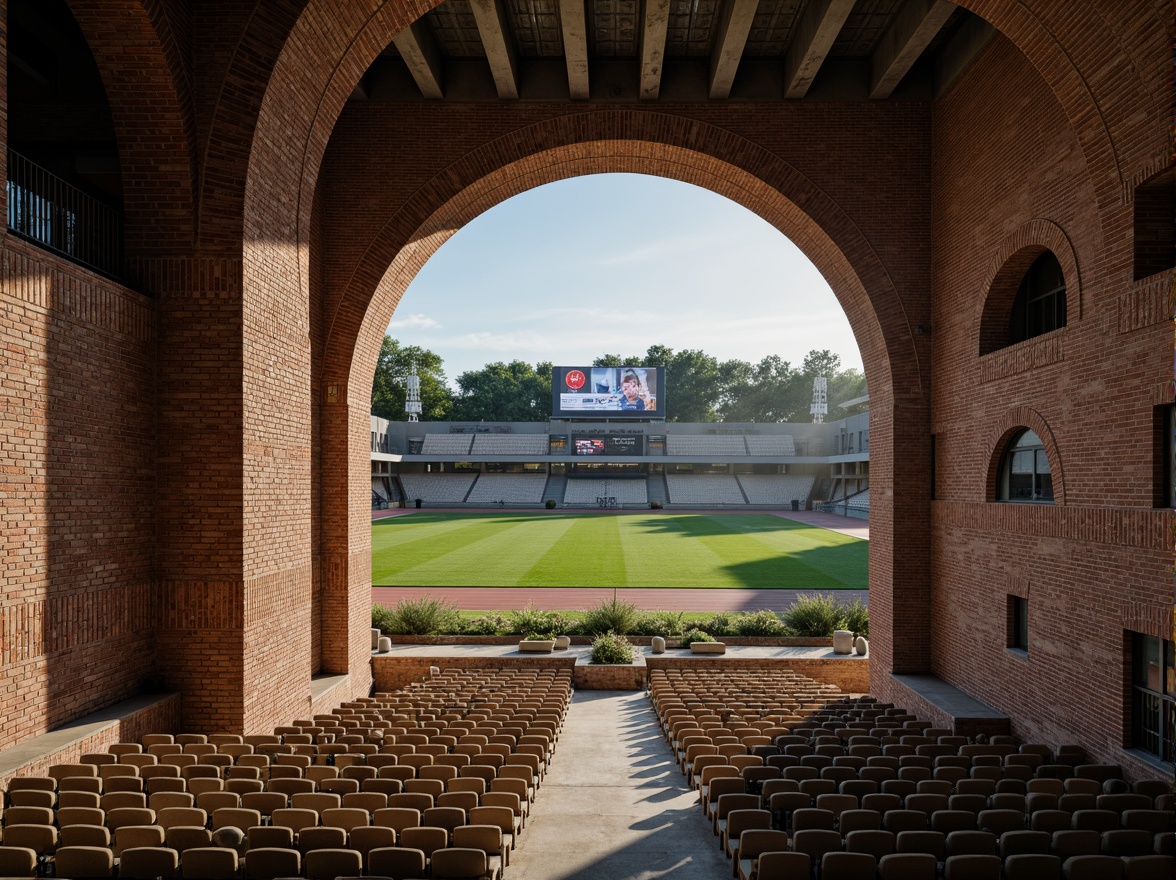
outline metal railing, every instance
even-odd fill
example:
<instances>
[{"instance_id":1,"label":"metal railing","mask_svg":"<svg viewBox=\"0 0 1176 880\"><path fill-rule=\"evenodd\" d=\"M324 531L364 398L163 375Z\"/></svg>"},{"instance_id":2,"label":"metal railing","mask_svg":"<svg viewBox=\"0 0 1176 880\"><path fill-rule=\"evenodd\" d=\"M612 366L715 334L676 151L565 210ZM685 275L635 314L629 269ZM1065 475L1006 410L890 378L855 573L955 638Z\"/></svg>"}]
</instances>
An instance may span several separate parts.
<instances>
[{"instance_id":1,"label":"metal railing","mask_svg":"<svg viewBox=\"0 0 1176 880\"><path fill-rule=\"evenodd\" d=\"M110 276L121 276L123 262L123 218L120 212L90 196L9 148L7 152L7 222L9 230L71 260Z\"/></svg>"}]
</instances>

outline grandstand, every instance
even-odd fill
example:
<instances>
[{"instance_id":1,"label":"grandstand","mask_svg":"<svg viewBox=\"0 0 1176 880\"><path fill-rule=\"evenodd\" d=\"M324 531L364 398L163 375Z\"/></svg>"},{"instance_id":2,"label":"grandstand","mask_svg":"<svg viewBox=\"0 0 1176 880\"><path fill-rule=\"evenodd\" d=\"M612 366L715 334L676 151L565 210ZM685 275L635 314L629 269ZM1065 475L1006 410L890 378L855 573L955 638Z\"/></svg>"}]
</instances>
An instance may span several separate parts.
<instances>
[{"instance_id":1,"label":"grandstand","mask_svg":"<svg viewBox=\"0 0 1176 880\"><path fill-rule=\"evenodd\" d=\"M794 502L803 506L807 501L813 488L814 480L813 476L789 475L772 476L760 475L740 475L738 479L749 504L788 507Z\"/></svg>"},{"instance_id":2,"label":"grandstand","mask_svg":"<svg viewBox=\"0 0 1176 880\"><path fill-rule=\"evenodd\" d=\"M667 454L686 456L747 456L747 447L742 436L719 435L715 436L699 435L684 435L667 437Z\"/></svg>"},{"instance_id":3,"label":"grandstand","mask_svg":"<svg viewBox=\"0 0 1176 880\"><path fill-rule=\"evenodd\" d=\"M404 474L399 477L405 493L407 499L422 499L432 503L452 504L464 502L477 476L475 473L468 474Z\"/></svg>"},{"instance_id":4,"label":"grandstand","mask_svg":"<svg viewBox=\"0 0 1176 880\"><path fill-rule=\"evenodd\" d=\"M472 439L469 435L451 434L428 434L424 439L424 443L422 447L422 454L445 456L464 456L470 453Z\"/></svg>"},{"instance_id":5,"label":"grandstand","mask_svg":"<svg viewBox=\"0 0 1176 880\"><path fill-rule=\"evenodd\" d=\"M621 507L646 506L649 500L645 479L610 479L580 478L568 481L563 500L564 506L575 507Z\"/></svg>"},{"instance_id":6,"label":"grandstand","mask_svg":"<svg viewBox=\"0 0 1176 880\"><path fill-rule=\"evenodd\" d=\"M542 503L547 479L546 474L518 474L500 475L484 474L478 478L465 500L470 504L485 505L505 504L511 506L534 506Z\"/></svg>"},{"instance_id":7,"label":"grandstand","mask_svg":"<svg viewBox=\"0 0 1176 880\"><path fill-rule=\"evenodd\" d=\"M547 423L478 422L472 423L390 422L372 417L373 506L421 501L423 506L488 507L540 507L549 499L570 508L673 506L728 508L807 509L865 489L869 480L868 413L860 411L841 420L822 424L668 423L657 419L623 424L552 419ZM868 495L863 495L851 515L868 517Z\"/></svg>"},{"instance_id":8,"label":"grandstand","mask_svg":"<svg viewBox=\"0 0 1176 880\"><path fill-rule=\"evenodd\" d=\"M544 434L474 434L471 452L474 456L489 455L546 455L548 451L548 436Z\"/></svg>"},{"instance_id":9,"label":"grandstand","mask_svg":"<svg viewBox=\"0 0 1176 880\"><path fill-rule=\"evenodd\" d=\"M746 505L747 501L736 477L712 474L695 476L667 475L669 498L672 504L696 507Z\"/></svg>"},{"instance_id":10,"label":"grandstand","mask_svg":"<svg viewBox=\"0 0 1176 880\"><path fill-rule=\"evenodd\" d=\"M760 435L749 435L744 438L749 455L756 456L760 455L777 456L792 456L796 454L793 435L768 436Z\"/></svg>"}]
</instances>

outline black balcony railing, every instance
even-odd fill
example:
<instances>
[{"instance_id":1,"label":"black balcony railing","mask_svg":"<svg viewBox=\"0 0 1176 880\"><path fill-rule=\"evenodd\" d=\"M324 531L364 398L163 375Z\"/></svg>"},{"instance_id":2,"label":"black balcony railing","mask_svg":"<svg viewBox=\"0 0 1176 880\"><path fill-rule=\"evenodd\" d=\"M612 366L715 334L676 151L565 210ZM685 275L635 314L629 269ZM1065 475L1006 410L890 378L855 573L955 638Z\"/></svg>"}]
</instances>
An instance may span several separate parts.
<instances>
[{"instance_id":1,"label":"black balcony railing","mask_svg":"<svg viewBox=\"0 0 1176 880\"><path fill-rule=\"evenodd\" d=\"M122 274L123 254L123 219L120 212L92 197L10 149L7 153L7 221L9 230L87 267L117 278Z\"/></svg>"}]
</instances>

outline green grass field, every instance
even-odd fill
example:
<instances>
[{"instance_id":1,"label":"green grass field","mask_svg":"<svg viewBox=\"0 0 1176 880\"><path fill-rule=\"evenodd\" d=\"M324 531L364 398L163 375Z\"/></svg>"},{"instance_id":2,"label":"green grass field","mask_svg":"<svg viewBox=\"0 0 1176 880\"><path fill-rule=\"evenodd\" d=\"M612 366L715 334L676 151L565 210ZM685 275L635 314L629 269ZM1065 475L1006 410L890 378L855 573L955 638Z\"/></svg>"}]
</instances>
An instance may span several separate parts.
<instances>
[{"instance_id":1,"label":"green grass field","mask_svg":"<svg viewBox=\"0 0 1176 880\"><path fill-rule=\"evenodd\" d=\"M562 586L817 589L867 589L868 542L775 516L756 514L648 514L610 515L537 512L496 514L422 513L388 518L372 522L373 586Z\"/></svg>"}]
</instances>

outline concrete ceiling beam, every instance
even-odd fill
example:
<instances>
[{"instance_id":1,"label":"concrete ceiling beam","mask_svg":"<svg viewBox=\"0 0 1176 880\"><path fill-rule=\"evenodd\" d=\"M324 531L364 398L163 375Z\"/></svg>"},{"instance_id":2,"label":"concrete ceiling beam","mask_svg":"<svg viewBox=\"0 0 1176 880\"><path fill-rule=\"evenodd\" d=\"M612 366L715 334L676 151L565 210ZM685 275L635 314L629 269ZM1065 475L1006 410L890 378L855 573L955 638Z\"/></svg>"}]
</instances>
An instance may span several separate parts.
<instances>
[{"instance_id":1,"label":"concrete ceiling beam","mask_svg":"<svg viewBox=\"0 0 1176 880\"><path fill-rule=\"evenodd\" d=\"M589 69L587 32L588 28L584 0L559 0L559 6L562 36L568 77L569 95L572 100L586 100L590 97L589 88Z\"/></svg>"},{"instance_id":2,"label":"concrete ceiling beam","mask_svg":"<svg viewBox=\"0 0 1176 880\"><path fill-rule=\"evenodd\" d=\"M812 0L796 27L795 36L784 58L784 73L785 99L800 99L805 97L855 4L855 0Z\"/></svg>"},{"instance_id":3,"label":"concrete ceiling beam","mask_svg":"<svg viewBox=\"0 0 1176 880\"><path fill-rule=\"evenodd\" d=\"M504 99L517 99L519 95L518 61L514 49L504 4L496 0L470 0L470 6L476 23L499 98Z\"/></svg>"},{"instance_id":4,"label":"concrete ceiling beam","mask_svg":"<svg viewBox=\"0 0 1176 880\"><path fill-rule=\"evenodd\" d=\"M393 38L393 42L407 66L422 95L428 99L443 99L443 61L440 51L427 26L423 20L418 20Z\"/></svg>"},{"instance_id":5,"label":"concrete ceiling beam","mask_svg":"<svg viewBox=\"0 0 1176 880\"><path fill-rule=\"evenodd\" d=\"M882 39L872 58L871 99L886 99L890 96L956 8L956 4L943 0L909 0L901 9Z\"/></svg>"},{"instance_id":6,"label":"concrete ceiling beam","mask_svg":"<svg viewBox=\"0 0 1176 880\"><path fill-rule=\"evenodd\" d=\"M644 5L645 13L642 23L639 52L641 61L639 96L642 100L658 99L663 71L670 2L666 0L647 0Z\"/></svg>"},{"instance_id":7,"label":"concrete ceiling beam","mask_svg":"<svg viewBox=\"0 0 1176 880\"><path fill-rule=\"evenodd\" d=\"M710 99L719 101L729 97L734 80L760 0L728 0L722 8L715 48L710 59L708 90Z\"/></svg>"}]
</instances>

